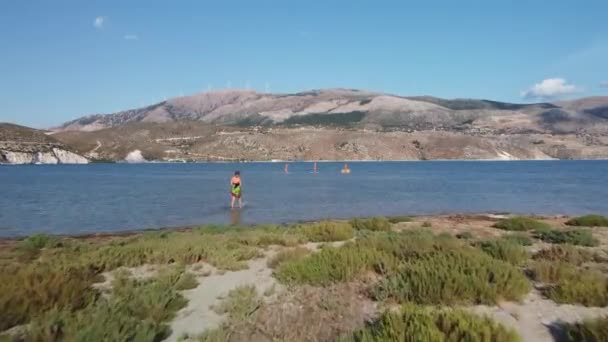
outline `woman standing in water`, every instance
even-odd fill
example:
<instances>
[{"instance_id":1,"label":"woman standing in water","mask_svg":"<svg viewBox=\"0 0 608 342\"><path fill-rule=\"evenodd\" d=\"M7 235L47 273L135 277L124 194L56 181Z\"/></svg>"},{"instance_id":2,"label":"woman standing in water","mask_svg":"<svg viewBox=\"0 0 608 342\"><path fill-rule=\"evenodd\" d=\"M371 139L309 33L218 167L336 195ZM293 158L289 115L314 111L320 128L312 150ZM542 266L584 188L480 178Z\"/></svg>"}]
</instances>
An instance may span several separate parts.
<instances>
[{"instance_id":1,"label":"woman standing in water","mask_svg":"<svg viewBox=\"0 0 608 342\"><path fill-rule=\"evenodd\" d=\"M234 175L231 180L230 182L231 188L231 208L234 208L235 201L238 197L238 203L240 209L242 206L242 200L241 196L242 194L241 192L242 182L239 171L235 171Z\"/></svg>"}]
</instances>

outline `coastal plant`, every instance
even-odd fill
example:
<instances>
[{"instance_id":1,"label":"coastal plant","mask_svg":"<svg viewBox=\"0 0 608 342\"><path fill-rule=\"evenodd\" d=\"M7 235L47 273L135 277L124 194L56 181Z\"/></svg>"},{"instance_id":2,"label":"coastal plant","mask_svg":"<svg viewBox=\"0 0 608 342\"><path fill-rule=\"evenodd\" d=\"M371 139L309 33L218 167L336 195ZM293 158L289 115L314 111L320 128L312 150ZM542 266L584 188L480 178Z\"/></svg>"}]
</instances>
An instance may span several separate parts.
<instances>
[{"instance_id":1,"label":"coastal plant","mask_svg":"<svg viewBox=\"0 0 608 342\"><path fill-rule=\"evenodd\" d=\"M543 289L543 294L550 299L561 304L580 304L586 306L603 307L608 305L608 281L605 275L595 270L579 270L578 271L559 278L556 283Z\"/></svg>"},{"instance_id":2,"label":"coastal plant","mask_svg":"<svg viewBox=\"0 0 608 342\"><path fill-rule=\"evenodd\" d=\"M577 271L576 267L566 262L555 262L544 260L536 260L529 263L528 270L531 277L534 281L550 284L554 284L566 277L572 277Z\"/></svg>"},{"instance_id":3,"label":"coastal plant","mask_svg":"<svg viewBox=\"0 0 608 342\"><path fill-rule=\"evenodd\" d=\"M274 269L278 267L282 263L288 261L292 261L300 259L304 257L309 254L310 254L310 250L306 248L302 247L293 247L295 248L290 248L283 250L279 252L271 258L269 260L267 264L270 268Z\"/></svg>"},{"instance_id":4,"label":"coastal plant","mask_svg":"<svg viewBox=\"0 0 608 342\"><path fill-rule=\"evenodd\" d=\"M532 218L521 216L515 217L502 219L495 223L493 227L504 230L512 231L545 230L552 228L550 225L546 223Z\"/></svg>"},{"instance_id":5,"label":"coastal plant","mask_svg":"<svg viewBox=\"0 0 608 342\"><path fill-rule=\"evenodd\" d=\"M255 285L243 285L235 288L229 291L226 297L218 305L213 308L216 313L221 314L226 314L232 320L239 321L243 321L253 314L257 308L261 305L262 301L258 294Z\"/></svg>"},{"instance_id":6,"label":"coastal plant","mask_svg":"<svg viewBox=\"0 0 608 342\"><path fill-rule=\"evenodd\" d=\"M186 300L180 295L175 287L179 281L178 270L172 270L156 277L144 280L138 280L119 276L112 284L112 291L110 297L99 297L97 301L91 303L81 310L77 311L53 309L37 317L30 325L27 331L26 340L41 341L155 341L168 337L170 330L166 323L172 319L177 311L186 305Z\"/></svg>"},{"instance_id":7,"label":"coastal plant","mask_svg":"<svg viewBox=\"0 0 608 342\"><path fill-rule=\"evenodd\" d=\"M305 225L300 228L305 237L312 242L317 242L340 241L351 239L353 237L354 233L353 229L349 223L343 222L338 222L325 221L306 225Z\"/></svg>"},{"instance_id":8,"label":"coastal plant","mask_svg":"<svg viewBox=\"0 0 608 342\"><path fill-rule=\"evenodd\" d=\"M589 319L581 322L569 323L562 323L558 325L564 331L564 340L570 342L577 342L581 341L585 342L600 341L608 341L608 317L601 317L603 318Z\"/></svg>"},{"instance_id":9,"label":"coastal plant","mask_svg":"<svg viewBox=\"0 0 608 342\"><path fill-rule=\"evenodd\" d=\"M514 233L512 234L504 235L500 238L503 240L512 242L518 244L522 246L530 246L534 245L532 240L529 236L524 233Z\"/></svg>"},{"instance_id":10,"label":"coastal plant","mask_svg":"<svg viewBox=\"0 0 608 342\"><path fill-rule=\"evenodd\" d=\"M12 272L0 272L0 330L4 330L13 326L25 323L38 314L56 307L69 310L75 310L82 309L96 299L98 293L90 288L97 278L95 273L88 269L75 267L58 268L48 262L20 267Z\"/></svg>"},{"instance_id":11,"label":"coastal plant","mask_svg":"<svg viewBox=\"0 0 608 342\"><path fill-rule=\"evenodd\" d=\"M494 304L500 299L513 300L518 300L530 290L530 285L520 270L505 262L493 258L478 250L471 248L425 254L402 265L396 273L384 279L372 289L371 294L376 300L393 300L399 302L411 302L419 304L441 305L462 304L475 304L479 303Z\"/></svg>"},{"instance_id":12,"label":"coastal plant","mask_svg":"<svg viewBox=\"0 0 608 342\"><path fill-rule=\"evenodd\" d=\"M508 240L500 239L494 240L486 241L479 243L479 248L487 254L497 259L505 261L517 266L521 265L527 261L529 257L527 252L523 246Z\"/></svg>"},{"instance_id":13,"label":"coastal plant","mask_svg":"<svg viewBox=\"0 0 608 342\"><path fill-rule=\"evenodd\" d=\"M593 236L592 232L586 229L571 229L569 230L555 230L541 231L537 232L537 237L541 240L549 243L560 244L567 244L583 246L590 247L594 247L599 245L599 241Z\"/></svg>"},{"instance_id":14,"label":"coastal plant","mask_svg":"<svg viewBox=\"0 0 608 342\"><path fill-rule=\"evenodd\" d=\"M521 340L515 331L509 329L485 316L478 316L462 310L426 308L412 305L406 305L397 312L386 312L379 318L361 329L341 338L340 341L461 341L493 341L516 342Z\"/></svg>"},{"instance_id":15,"label":"coastal plant","mask_svg":"<svg viewBox=\"0 0 608 342\"><path fill-rule=\"evenodd\" d=\"M580 265L584 263L593 261L595 257L593 253L587 250L570 245L556 245L548 248L542 249L537 252L533 255L533 260L542 260L568 263L576 265Z\"/></svg>"},{"instance_id":16,"label":"coastal plant","mask_svg":"<svg viewBox=\"0 0 608 342\"><path fill-rule=\"evenodd\" d=\"M389 258L387 255L372 248L359 248L355 243L348 243L343 246L338 248L331 247L323 248L320 252L312 254L303 258L287 261L279 264L275 272L275 276L279 281L290 284L306 284L320 286L325 286L337 282L342 282L352 280L358 275L367 270L372 270L374 266L382 264L383 260Z\"/></svg>"},{"instance_id":17,"label":"coastal plant","mask_svg":"<svg viewBox=\"0 0 608 342\"><path fill-rule=\"evenodd\" d=\"M351 226L357 230L381 231L389 231L391 228L391 223L386 218L382 217L374 217L372 218L355 218L350 221Z\"/></svg>"},{"instance_id":18,"label":"coastal plant","mask_svg":"<svg viewBox=\"0 0 608 342\"><path fill-rule=\"evenodd\" d=\"M412 222L413 220L414 219L410 216L391 216L386 219L391 223L394 224L405 222Z\"/></svg>"},{"instance_id":19,"label":"coastal plant","mask_svg":"<svg viewBox=\"0 0 608 342\"><path fill-rule=\"evenodd\" d=\"M608 217L603 216L599 215L584 215L586 216L581 216L573 218L567 221L566 225L574 226L597 227L608 227Z\"/></svg>"}]
</instances>

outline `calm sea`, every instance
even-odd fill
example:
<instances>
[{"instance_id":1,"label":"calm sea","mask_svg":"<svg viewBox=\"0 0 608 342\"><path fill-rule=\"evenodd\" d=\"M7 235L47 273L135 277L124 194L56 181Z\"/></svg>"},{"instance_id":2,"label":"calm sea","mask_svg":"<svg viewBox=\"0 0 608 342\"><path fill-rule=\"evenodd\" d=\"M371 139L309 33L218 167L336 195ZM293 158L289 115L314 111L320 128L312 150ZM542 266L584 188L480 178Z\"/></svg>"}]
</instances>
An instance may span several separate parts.
<instances>
[{"instance_id":1,"label":"calm sea","mask_svg":"<svg viewBox=\"0 0 608 342\"><path fill-rule=\"evenodd\" d=\"M350 162L351 174L339 174L344 163L318 163L319 173L313 174L313 163L290 163L289 174L283 173L283 163L201 164L119 164L0 166L0 236L19 236L40 232L60 234L78 234L213 223L278 223L327 218L344 218L356 216L481 212L500 212L554 214L608 213L608 161L570 161L450 162L431 161L427 162ZM229 180L234 170L240 170L243 178L244 210L236 211L229 210Z\"/></svg>"}]
</instances>

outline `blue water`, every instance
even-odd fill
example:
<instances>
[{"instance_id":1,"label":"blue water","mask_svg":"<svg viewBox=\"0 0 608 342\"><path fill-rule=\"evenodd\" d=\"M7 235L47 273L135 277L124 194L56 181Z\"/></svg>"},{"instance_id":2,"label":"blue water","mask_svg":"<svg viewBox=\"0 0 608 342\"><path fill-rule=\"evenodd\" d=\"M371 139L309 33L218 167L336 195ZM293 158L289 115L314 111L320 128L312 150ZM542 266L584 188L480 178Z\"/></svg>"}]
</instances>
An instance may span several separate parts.
<instances>
[{"instance_id":1,"label":"blue water","mask_svg":"<svg viewBox=\"0 0 608 342\"><path fill-rule=\"evenodd\" d=\"M0 236L20 236L40 232L60 234L77 234L213 223L277 223L326 218L343 218L357 216L478 212L500 212L554 214L608 213L608 161L532 161L510 162L369 162L349 163L352 173L348 175L339 174L343 163L319 163L319 174L312 174L312 163L290 163L290 174L283 174L283 163L203 164L120 164L4 166L0 168ZM241 170L245 208L239 212L229 210L229 180L233 171Z\"/></svg>"}]
</instances>

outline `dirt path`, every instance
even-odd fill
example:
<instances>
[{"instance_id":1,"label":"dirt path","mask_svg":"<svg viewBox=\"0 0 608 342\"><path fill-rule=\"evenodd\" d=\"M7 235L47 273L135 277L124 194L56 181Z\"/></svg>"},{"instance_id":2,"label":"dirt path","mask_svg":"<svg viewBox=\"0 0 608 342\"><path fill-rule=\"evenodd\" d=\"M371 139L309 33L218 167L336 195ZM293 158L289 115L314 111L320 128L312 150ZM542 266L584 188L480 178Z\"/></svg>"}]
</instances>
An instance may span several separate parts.
<instances>
[{"instance_id":1,"label":"dirt path","mask_svg":"<svg viewBox=\"0 0 608 342\"><path fill-rule=\"evenodd\" d=\"M604 316L608 316L608 307L600 308L590 308L577 305L561 305L542 297L538 291L534 290L526 297L522 303L505 302L499 306L485 306L481 305L470 308L471 311L478 314L486 314L496 320L496 321L514 329L519 333L523 342L529 342L560 341L560 333L559 328L556 323L561 322L566 322L571 323L591 318L596 318Z\"/></svg>"},{"instance_id":2,"label":"dirt path","mask_svg":"<svg viewBox=\"0 0 608 342\"><path fill-rule=\"evenodd\" d=\"M171 324L172 333L166 341L177 341L185 334L192 336L200 334L206 330L218 327L225 318L213 311L212 306L218 302L218 298L224 296L231 290L239 286L246 285L255 285L260 295L277 284L272 275L272 270L267 267L267 258L263 258L249 261L249 269L231 272L221 273L214 269L212 275L206 277L202 276L198 276L199 286L191 290L183 291L183 294L188 301L188 306L178 312L176 317Z\"/></svg>"}]
</instances>

